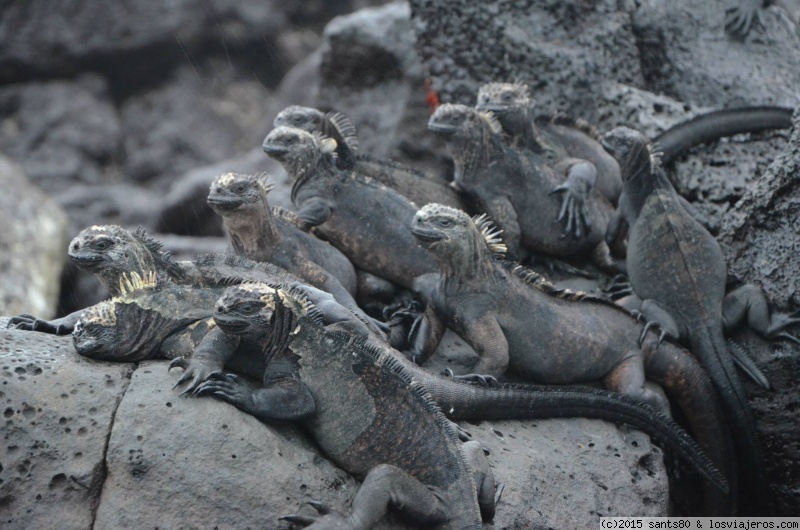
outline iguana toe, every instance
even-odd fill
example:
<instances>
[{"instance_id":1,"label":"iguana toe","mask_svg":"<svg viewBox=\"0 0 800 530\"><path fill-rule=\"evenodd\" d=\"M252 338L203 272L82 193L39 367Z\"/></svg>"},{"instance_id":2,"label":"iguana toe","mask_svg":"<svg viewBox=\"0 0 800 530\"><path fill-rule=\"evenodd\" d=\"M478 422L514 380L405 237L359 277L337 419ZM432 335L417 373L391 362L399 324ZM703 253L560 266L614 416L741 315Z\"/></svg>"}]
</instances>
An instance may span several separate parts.
<instances>
[{"instance_id":1,"label":"iguana toe","mask_svg":"<svg viewBox=\"0 0 800 530\"><path fill-rule=\"evenodd\" d=\"M13 317L8 321L7 326L8 329L16 329L29 331L33 329L33 324L37 319L33 315L27 314L20 314L20 315Z\"/></svg>"},{"instance_id":2,"label":"iguana toe","mask_svg":"<svg viewBox=\"0 0 800 530\"><path fill-rule=\"evenodd\" d=\"M316 521L315 517L304 516L297 514L289 514L289 515L280 516L279 520L285 521L296 524L306 527L312 524Z\"/></svg>"},{"instance_id":3,"label":"iguana toe","mask_svg":"<svg viewBox=\"0 0 800 530\"><path fill-rule=\"evenodd\" d=\"M505 488L505 484L501 482L502 483L497 483L496 488L494 500L495 505L499 502L503 492Z\"/></svg>"},{"instance_id":4,"label":"iguana toe","mask_svg":"<svg viewBox=\"0 0 800 530\"><path fill-rule=\"evenodd\" d=\"M315 509L319 514L324 515L331 513L330 507L326 504L320 501L310 500L306 502Z\"/></svg>"}]
</instances>

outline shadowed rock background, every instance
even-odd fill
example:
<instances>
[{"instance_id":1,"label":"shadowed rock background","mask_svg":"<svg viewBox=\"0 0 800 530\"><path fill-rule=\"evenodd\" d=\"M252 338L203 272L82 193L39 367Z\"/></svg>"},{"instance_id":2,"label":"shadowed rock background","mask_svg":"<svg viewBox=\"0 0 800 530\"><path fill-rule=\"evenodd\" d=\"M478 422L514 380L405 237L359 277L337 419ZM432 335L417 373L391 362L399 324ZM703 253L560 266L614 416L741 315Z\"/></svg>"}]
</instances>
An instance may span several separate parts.
<instances>
[{"instance_id":1,"label":"shadowed rock background","mask_svg":"<svg viewBox=\"0 0 800 530\"><path fill-rule=\"evenodd\" d=\"M271 173L278 186L269 197L275 205L290 207L285 173L259 149L276 113L291 103L343 110L358 127L363 152L396 158L440 173L451 168L443 144L427 132L426 78L442 102L473 103L478 86L485 81L514 80L528 83L543 112L560 109L594 122L603 131L617 125L636 126L651 136L706 109L770 103L794 107L800 103L800 37L776 8L762 12L763 25L742 42L729 39L722 30L724 2L599 0L469 2L465 0L418 0L365 9L383 2L366 0L153 1L12 2L0 12L0 138L3 234L0 238L0 315L28 312L45 317L87 306L107 296L96 281L67 265L58 279L68 240L91 224L144 225L182 256L225 248L219 221L204 203L212 178L224 171ZM88 528L101 514L109 526L125 525L129 513L155 511L170 498L199 494L187 516L205 526L211 513L222 526L270 525L281 509L295 510L309 497L344 503L355 492L353 479L327 467L309 445L306 460L319 468L274 510L250 514L271 495L256 481L241 489L264 491L232 510L244 519L227 519L214 497L232 498L222 485L215 495L210 460L225 474L233 460L229 455L175 453L208 474L207 484L188 475L158 451L148 421L168 422L166 414L193 414L220 446L238 439L255 454L301 440L299 433L278 432L215 404L228 429L201 422L208 408L176 398L160 363L120 367L78 359L67 340L0 331L5 427L0 453L0 521L33 528L42 510L71 510L68 528ZM781 311L800 309L800 126L793 131L738 137L699 148L677 162L671 175L678 189L700 209L727 252L730 284L759 283ZM610 458L591 456L592 471L563 481L582 480L587 493L565 500L550 489L560 481L538 468L507 486L494 528L581 526L599 513L665 513L664 474L659 455L642 435L598 424L587 431L566 426L552 445L579 452L598 436ZM798 432L800 348L787 342L767 343L744 331L740 336L774 386L770 392L748 386L768 457L779 513L800 516L800 436ZM493 464L512 468L508 434L535 428L516 422L506 426L467 426L479 440L491 442ZM64 408L67 398L41 396L42 375L52 372L71 377L62 394L90 393L72 412ZM633 505L619 499L632 494L597 474L636 483ZM151 406L132 389L144 384L164 398ZM85 426L97 440L77 438L77 448L59 448ZM517 457L539 466L553 455L542 450ZM125 491L163 491L138 506ZM622 468L610 465L622 445ZM94 392L107 384L113 396ZM639 452L631 449L630 436L636 437Z\"/></svg>"}]
</instances>

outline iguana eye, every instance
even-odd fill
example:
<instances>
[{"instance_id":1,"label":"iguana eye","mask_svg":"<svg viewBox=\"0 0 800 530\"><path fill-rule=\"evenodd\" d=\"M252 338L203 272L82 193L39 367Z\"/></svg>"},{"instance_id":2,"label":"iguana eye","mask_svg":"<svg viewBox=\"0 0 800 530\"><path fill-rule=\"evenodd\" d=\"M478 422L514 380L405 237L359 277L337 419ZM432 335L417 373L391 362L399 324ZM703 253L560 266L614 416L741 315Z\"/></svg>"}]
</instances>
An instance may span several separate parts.
<instances>
[{"instance_id":1,"label":"iguana eye","mask_svg":"<svg viewBox=\"0 0 800 530\"><path fill-rule=\"evenodd\" d=\"M234 187L234 191L238 193L240 193L244 192L246 188L244 183L239 183Z\"/></svg>"},{"instance_id":2,"label":"iguana eye","mask_svg":"<svg viewBox=\"0 0 800 530\"><path fill-rule=\"evenodd\" d=\"M100 240L96 242L95 243L95 248L99 250L105 250L113 246L113 242L109 240Z\"/></svg>"},{"instance_id":3,"label":"iguana eye","mask_svg":"<svg viewBox=\"0 0 800 530\"><path fill-rule=\"evenodd\" d=\"M452 225L453 224L451 220L446 218L438 220L438 224L443 227L448 227Z\"/></svg>"},{"instance_id":4,"label":"iguana eye","mask_svg":"<svg viewBox=\"0 0 800 530\"><path fill-rule=\"evenodd\" d=\"M245 314L252 314L256 313L259 309L259 307L253 304L248 304L243 305L238 308L239 312Z\"/></svg>"}]
</instances>

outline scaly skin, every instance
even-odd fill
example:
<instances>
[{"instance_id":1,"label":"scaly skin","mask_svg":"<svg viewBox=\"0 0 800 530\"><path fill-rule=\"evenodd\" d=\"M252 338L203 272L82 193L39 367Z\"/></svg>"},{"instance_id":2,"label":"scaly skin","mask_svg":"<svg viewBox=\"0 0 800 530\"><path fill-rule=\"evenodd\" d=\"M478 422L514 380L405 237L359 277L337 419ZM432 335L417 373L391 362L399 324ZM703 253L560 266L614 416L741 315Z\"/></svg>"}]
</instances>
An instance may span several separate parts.
<instances>
[{"instance_id":1,"label":"scaly skin","mask_svg":"<svg viewBox=\"0 0 800 530\"><path fill-rule=\"evenodd\" d=\"M375 402L346 382L355 374L361 375L366 372L358 368L361 353L365 352L432 395L438 404L452 419L529 418L583 416L627 423L644 430L674 449L724 489L725 484L701 452L677 426L640 403L599 390L567 387L562 388L509 385L482 387L430 374L406 362L383 341L376 341L368 328L337 304L329 294L297 284L277 292L268 286L247 284L230 290L219 303L216 313L219 326L252 342L261 342L264 356L299 359L293 378L316 389L313 402L317 405L304 408L303 417L320 436L329 437L338 427L350 434L338 432L334 438L319 443L335 461L337 454L353 455L338 449L369 421L358 418ZM354 460L336 461L346 469L367 478L363 487L371 491L357 496L348 522L355 528L369 528L362 522L377 520L385 510L386 495L375 492L368 470L382 459L394 458L396 467L404 469L395 459L407 462L406 455L412 454L413 465L436 469L436 464L430 464L427 444L423 443L421 452L410 446L419 442L399 442L385 436L374 447L369 447L370 440L362 437L359 447L369 453ZM275 392L273 383L265 381L265 389L253 393L243 388L234 378L213 375L210 380L196 389L195 394L212 394L267 421L278 411L284 410L283 402L309 402L304 390L287 397L288 382ZM385 432L402 432L414 438L427 421L408 423L394 428L377 410L369 416L380 420ZM427 496L413 481L402 481L412 511L416 502L428 506ZM485 480L479 487L479 502L485 520L492 517L492 490ZM404 414L393 403L398 393L382 383L373 395L381 395L383 402L390 402L391 415ZM333 427L311 417L322 405L340 424L343 417L349 418L347 425ZM348 406L356 406L356 411L341 412L343 395L347 396ZM291 520L308 524L311 520L292 515ZM470 450L472 460L480 462L483 456ZM415 519L416 524L433 524L437 521ZM311 367L317 362L325 362L325 368ZM377 502L365 502L374 496L383 500ZM435 430L424 438L438 436ZM310 382L311 377L326 380ZM326 392L336 393L332 400ZM486 470L485 463L476 467Z\"/></svg>"},{"instance_id":2,"label":"scaly skin","mask_svg":"<svg viewBox=\"0 0 800 530\"><path fill-rule=\"evenodd\" d=\"M285 269L299 278L332 294L343 305L367 318L355 302L357 282L355 269L348 259L336 248L300 228L302 222L292 213L270 207L266 198L270 187L262 178L229 173L218 176L212 184L207 203L223 218L236 254L257 261L269 262Z\"/></svg>"},{"instance_id":3,"label":"scaly skin","mask_svg":"<svg viewBox=\"0 0 800 530\"><path fill-rule=\"evenodd\" d=\"M686 351L673 344L653 339L643 341L647 333L634 317L614 304L582 293L557 289L541 277L517 265L498 261L497 254L504 249L486 220L473 220L463 212L441 205L427 205L416 214L412 228L413 235L435 256L441 267L440 281L432 296L417 343L420 357L424 358L436 349L445 324L473 347L481 358L472 370L476 373L499 376L509 369L531 381L550 384L568 384L602 381L608 389L639 399L669 415L669 405L644 386L645 376L661 384L680 403L703 447L717 464L732 478L729 466L729 437L720 419L721 414L716 402L713 387L700 366ZM733 497L724 497L710 489L707 508L712 513L732 513Z\"/></svg>"},{"instance_id":4,"label":"scaly skin","mask_svg":"<svg viewBox=\"0 0 800 530\"><path fill-rule=\"evenodd\" d=\"M502 230L511 257L519 260L522 248L562 258L577 258L601 251L607 253L607 248L598 229L585 234L582 228L586 223L595 227L606 227L614 207L595 191L578 211L577 218L586 220L573 223L574 216L568 216L566 229L562 230L554 221L564 213L562 204L558 197L551 195L553 189L564 183L564 177L548 165L547 157L528 150L515 149L506 145L502 132L488 115L466 106L446 104L440 106L431 117L428 125L429 129L443 136L448 143L455 163L455 184L476 200L480 209L489 214ZM564 237L572 233L577 237Z\"/></svg>"},{"instance_id":5,"label":"scaly skin","mask_svg":"<svg viewBox=\"0 0 800 530\"><path fill-rule=\"evenodd\" d=\"M767 483L754 417L723 335L723 299L725 295L726 271L725 259L717 242L698 221L689 215L663 172L653 163L648 142L640 133L626 128L618 128L605 135L604 146L619 160L625 183L620 208L630 228L627 261L630 283L635 294L644 301L642 311L651 321L674 334L685 337L690 349L708 371L736 433L745 481L762 503L766 501Z\"/></svg>"},{"instance_id":6,"label":"scaly skin","mask_svg":"<svg viewBox=\"0 0 800 530\"><path fill-rule=\"evenodd\" d=\"M588 126L580 120L569 120L564 117L534 116L533 111L536 102L529 97L528 85L515 83L486 83L479 88L476 109L480 111L491 111L497 118L504 130L516 144L536 151L549 150L556 159L576 158L590 162L597 169L596 189L611 202L615 205L622 188L622 182L618 165L615 159L606 153Z\"/></svg>"},{"instance_id":7,"label":"scaly skin","mask_svg":"<svg viewBox=\"0 0 800 530\"><path fill-rule=\"evenodd\" d=\"M334 166L331 155L336 142L295 128L279 127L270 132L264 142L264 150L283 165L292 180L292 197L300 218L346 255L357 268L382 277L396 284L421 291L428 289L419 285L420 277L437 271L436 264L417 244L407 229L417 208L411 201L373 180L339 170Z\"/></svg>"},{"instance_id":8,"label":"scaly skin","mask_svg":"<svg viewBox=\"0 0 800 530\"><path fill-rule=\"evenodd\" d=\"M347 118L337 113L324 113L311 107L290 106L280 112L273 122L275 127L286 126L299 128L311 133L317 132L336 141L337 165L339 169L350 171L362 176L372 178L403 195L419 206L432 202L441 203L464 209L468 207L455 190L444 181L438 180L422 171L391 160L374 157L358 152L358 147L355 128Z\"/></svg>"},{"instance_id":9,"label":"scaly skin","mask_svg":"<svg viewBox=\"0 0 800 530\"><path fill-rule=\"evenodd\" d=\"M477 442L462 445L452 424L439 411L424 388L419 386L394 355L341 328L336 321L326 323L298 288L283 290L263 284L245 284L228 290L216 305L215 321L221 329L258 345L258 351L267 362L276 355L295 359L295 371L279 379L265 379L263 387L254 392L230 374L217 374L197 388L196 395L212 395L265 421L294 420L302 423L328 457L343 469L364 480L347 515L320 508L321 518L286 516L287 520L310 524L310 528L340 528L366 530L373 527L392 505L409 523L445 529L480 529L482 512L490 519L494 512L494 481Z\"/></svg>"}]
</instances>

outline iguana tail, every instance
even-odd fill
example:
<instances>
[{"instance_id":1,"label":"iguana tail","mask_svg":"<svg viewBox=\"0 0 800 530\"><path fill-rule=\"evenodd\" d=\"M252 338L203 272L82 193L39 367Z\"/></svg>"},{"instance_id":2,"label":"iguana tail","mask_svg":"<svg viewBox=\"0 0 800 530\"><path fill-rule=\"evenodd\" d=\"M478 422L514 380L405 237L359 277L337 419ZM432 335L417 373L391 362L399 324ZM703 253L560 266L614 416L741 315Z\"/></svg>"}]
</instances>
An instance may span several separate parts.
<instances>
[{"instance_id":1,"label":"iguana tail","mask_svg":"<svg viewBox=\"0 0 800 530\"><path fill-rule=\"evenodd\" d=\"M736 499L736 469L731 434L724 420L724 414L711 381L699 362L683 349L668 343L648 349L645 360L645 371L649 378L662 385L686 416L692 433L700 446L726 477L731 487L731 494L722 496L718 491L706 487L705 507L708 515L729 516L734 515Z\"/></svg>"},{"instance_id":2,"label":"iguana tail","mask_svg":"<svg viewBox=\"0 0 800 530\"><path fill-rule=\"evenodd\" d=\"M764 510L769 509L768 486L764 461L758 436L754 415L724 338L721 331L721 325L708 327L700 325L690 329L690 349L707 371L718 393L722 405L731 424L742 473L742 483L747 484L757 509Z\"/></svg>"},{"instance_id":3,"label":"iguana tail","mask_svg":"<svg viewBox=\"0 0 800 530\"><path fill-rule=\"evenodd\" d=\"M727 136L744 133L754 133L766 130L791 128L793 109L788 108L764 106L725 109L710 112L678 124L659 135L653 142L661 153L661 160L664 165L668 164L684 152L692 147Z\"/></svg>"},{"instance_id":4,"label":"iguana tail","mask_svg":"<svg viewBox=\"0 0 800 530\"><path fill-rule=\"evenodd\" d=\"M583 417L627 424L643 431L675 452L707 480L722 492L727 492L729 487L726 479L692 438L670 419L640 402L622 395L598 389L583 387L502 384L498 386L482 386L435 376L418 370L414 377L425 386L447 417L453 420L543 419L550 418Z\"/></svg>"}]
</instances>

